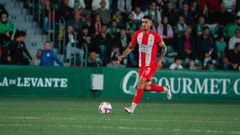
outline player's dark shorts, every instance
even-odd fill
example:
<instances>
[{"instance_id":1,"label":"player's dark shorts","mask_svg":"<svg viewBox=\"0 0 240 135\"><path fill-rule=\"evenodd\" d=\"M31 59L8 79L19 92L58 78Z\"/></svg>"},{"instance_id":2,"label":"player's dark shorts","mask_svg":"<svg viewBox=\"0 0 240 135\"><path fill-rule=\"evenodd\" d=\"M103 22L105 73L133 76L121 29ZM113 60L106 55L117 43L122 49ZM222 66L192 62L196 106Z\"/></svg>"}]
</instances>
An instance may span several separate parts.
<instances>
[{"instance_id":1,"label":"player's dark shorts","mask_svg":"<svg viewBox=\"0 0 240 135\"><path fill-rule=\"evenodd\" d=\"M152 77L155 73L157 69L156 67L140 67L139 70L139 78L142 77L146 78L148 81L151 81Z\"/></svg>"}]
</instances>

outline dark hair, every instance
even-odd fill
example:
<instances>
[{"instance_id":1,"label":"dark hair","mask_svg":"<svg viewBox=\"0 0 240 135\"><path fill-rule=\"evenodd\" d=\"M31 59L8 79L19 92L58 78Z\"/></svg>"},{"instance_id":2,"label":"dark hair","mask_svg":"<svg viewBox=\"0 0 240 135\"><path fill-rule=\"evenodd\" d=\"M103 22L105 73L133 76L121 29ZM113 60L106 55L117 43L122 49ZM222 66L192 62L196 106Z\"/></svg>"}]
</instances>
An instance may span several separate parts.
<instances>
[{"instance_id":1,"label":"dark hair","mask_svg":"<svg viewBox=\"0 0 240 135\"><path fill-rule=\"evenodd\" d=\"M49 41L45 41L44 45L47 43L51 44L51 42Z\"/></svg>"},{"instance_id":2,"label":"dark hair","mask_svg":"<svg viewBox=\"0 0 240 135\"><path fill-rule=\"evenodd\" d=\"M120 28L121 31L122 29L126 30L126 28L127 27L123 26L118 27Z\"/></svg>"},{"instance_id":3,"label":"dark hair","mask_svg":"<svg viewBox=\"0 0 240 135\"><path fill-rule=\"evenodd\" d=\"M156 1L152 1L151 4L152 6L153 3L157 4Z\"/></svg>"},{"instance_id":4,"label":"dark hair","mask_svg":"<svg viewBox=\"0 0 240 135\"><path fill-rule=\"evenodd\" d=\"M211 29L207 26L204 26L202 31L205 31L206 29L210 30Z\"/></svg>"},{"instance_id":5,"label":"dark hair","mask_svg":"<svg viewBox=\"0 0 240 135\"><path fill-rule=\"evenodd\" d=\"M175 57L175 61L181 59L179 60L183 60L182 56L178 55Z\"/></svg>"},{"instance_id":6,"label":"dark hair","mask_svg":"<svg viewBox=\"0 0 240 135\"><path fill-rule=\"evenodd\" d=\"M205 16L201 15L199 15L198 18L199 21L199 18L203 18L206 19Z\"/></svg>"},{"instance_id":7,"label":"dark hair","mask_svg":"<svg viewBox=\"0 0 240 135\"><path fill-rule=\"evenodd\" d=\"M6 11L2 11L1 16L2 18L2 15L6 15L7 19L9 16L9 15Z\"/></svg>"},{"instance_id":8,"label":"dark hair","mask_svg":"<svg viewBox=\"0 0 240 135\"><path fill-rule=\"evenodd\" d=\"M188 5L189 7L189 3L185 1L181 3L183 4L181 5Z\"/></svg>"},{"instance_id":9,"label":"dark hair","mask_svg":"<svg viewBox=\"0 0 240 135\"><path fill-rule=\"evenodd\" d=\"M219 34L218 37L219 38L217 39L224 38L226 37L222 34Z\"/></svg>"},{"instance_id":10,"label":"dark hair","mask_svg":"<svg viewBox=\"0 0 240 135\"><path fill-rule=\"evenodd\" d=\"M146 15L143 17L143 19L147 19L152 21L152 18L150 16Z\"/></svg>"},{"instance_id":11,"label":"dark hair","mask_svg":"<svg viewBox=\"0 0 240 135\"><path fill-rule=\"evenodd\" d=\"M15 39L16 38L23 36L26 36L26 32L25 31L17 30L15 35Z\"/></svg>"},{"instance_id":12,"label":"dark hair","mask_svg":"<svg viewBox=\"0 0 240 135\"><path fill-rule=\"evenodd\" d=\"M240 16L236 16L235 19L236 20L240 19Z\"/></svg>"},{"instance_id":13,"label":"dark hair","mask_svg":"<svg viewBox=\"0 0 240 135\"><path fill-rule=\"evenodd\" d=\"M117 20L116 19L112 19L111 22L112 23L113 22L117 22Z\"/></svg>"},{"instance_id":14,"label":"dark hair","mask_svg":"<svg viewBox=\"0 0 240 135\"><path fill-rule=\"evenodd\" d=\"M20 36L20 31L18 30L16 30L15 37L16 38L20 37L21 35Z\"/></svg>"},{"instance_id":15,"label":"dark hair","mask_svg":"<svg viewBox=\"0 0 240 135\"><path fill-rule=\"evenodd\" d=\"M214 64L212 60L209 60L207 63L207 65L212 64L210 65Z\"/></svg>"},{"instance_id":16,"label":"dark hair","mask_svg":"<svg viewBox=\"0 0 240 135\"><path fill-rule=\"evenodd\" d=\"M26 32L24 31L20 31L20 36L26 36Z\"/></svg>"},{"instance_id":17,"label":"dark hair","mask_svg":"<svg viewBox=\"0 0 240 135\"><path fill-rule=\"evenodd\" d=\"M235 44L235 48L238 48L236 47L240 46L240 42L238 42Z\"/></svg>"},{"instance_id":18,"label":"dark hair","mask_svg":"<svg viewBox=\"0 0 240 135\"><path fill-rule=\"evenodd\" d=\"M113 61L115 61L119 59L115 56L114 56L110 59Z\"/></svg>"},{"instance_id":19,"label":"dark hair","mask_svg":"<svg viewBox=\"0 0 240 135\"><path fill-rule=\"evenodd\" d=\"M104 26L108 28L109 27L105 24L102 24L102 27L104 27Z\"/></svg>"},{"instance_id":20,"label":"dark hair","mask_svg":"<svg viewBox=\"0 0 240 135\"><path fill-rule=\"evenodd\" d=\"M86 25L85 25L81 28L84 29L88 29L90 28Z\"/></svg>"}]
</instances>

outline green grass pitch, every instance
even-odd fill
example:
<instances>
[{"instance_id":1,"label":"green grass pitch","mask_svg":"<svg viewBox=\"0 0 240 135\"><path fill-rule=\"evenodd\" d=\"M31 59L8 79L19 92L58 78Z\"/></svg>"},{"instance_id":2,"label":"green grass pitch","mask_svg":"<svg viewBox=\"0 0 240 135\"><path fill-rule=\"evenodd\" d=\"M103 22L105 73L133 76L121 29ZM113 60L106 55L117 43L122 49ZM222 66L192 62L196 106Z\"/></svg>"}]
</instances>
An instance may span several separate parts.
<instances>
[{"instance_id":1,"label":"green grass pitch","mask_svg":"<svg viewBox=\"0 0 240 135\"><path fill-rule=\"evenodd\" d=\"M119 99L119 100L108 99L107 101L111 103L113 107L113 112L109 115L103 115L98 112L98 105L104 99L80 98L67 98L33 97L0 97L0 135L240 135L240 107L239 103L223 103L217 102L213 103L209 102L188 102L146 101L142 101L133 115L129 115L123 111L123 107L130 105L130 100Z\"/></svg>"}]
</instances>

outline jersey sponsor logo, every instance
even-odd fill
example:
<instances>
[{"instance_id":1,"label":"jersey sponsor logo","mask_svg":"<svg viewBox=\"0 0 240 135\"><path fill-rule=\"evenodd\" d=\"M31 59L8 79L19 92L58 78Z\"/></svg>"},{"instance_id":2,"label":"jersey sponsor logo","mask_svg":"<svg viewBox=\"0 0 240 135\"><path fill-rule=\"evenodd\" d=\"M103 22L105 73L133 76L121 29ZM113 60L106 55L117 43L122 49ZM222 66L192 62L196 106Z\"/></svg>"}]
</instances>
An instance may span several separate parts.
<instances>
[{"instance_id":1,"label":"jersey sponsor logo","mask_svg":"<svg viewBox=\"0 0 240 135\"><path fill-rule=\"evenodd\" d=\"M147 45L145 45L141 44L139 50L140 48L140 52L142 52L146 53L147 49Z\"/></svg>"}]
</instances>

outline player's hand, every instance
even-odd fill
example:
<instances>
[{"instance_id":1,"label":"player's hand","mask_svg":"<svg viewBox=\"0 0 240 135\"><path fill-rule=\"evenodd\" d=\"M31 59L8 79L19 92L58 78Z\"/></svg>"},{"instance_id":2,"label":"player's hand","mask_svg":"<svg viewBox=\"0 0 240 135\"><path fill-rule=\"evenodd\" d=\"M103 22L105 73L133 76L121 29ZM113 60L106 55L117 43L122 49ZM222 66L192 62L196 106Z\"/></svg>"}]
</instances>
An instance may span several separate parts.
<instances>
[{"instance_id":1,"label":"player's hand","mask_svg":"<svg viewBox=\"0 0 240 135\"><path fill-rule=\"evenodd\" d=\"M10 33L8 31L6 34L7 37L10 37Z\"/></svg>"},{"instance_id":2,"label":"player's hand","mask_svg":"<svg viewBox=\"0 0 240 135\"><path fill-rule=\"evenodd\" d=\"M7 61L10 61L8 62L12 61L11 57L9 55L7 58Z\"/></svg>"},{"instance_id":3,"label":"player's hand","mask_svg":"<svg viewBox=\"0 0 240 135\"><path fill-rule=\"evenodd\" d=\"M118 63L120 63L124 58L125 57L121 55L119 56L118 57Z\"/></svg>"},{"instance_id":4,"label":"player's hand","mask_svg":"<svg viewBox=\"0 0 240 135\"><path fill-rule=\"evenodd\" d=\"M232 64L232 66L235 70L236 68L237 70L238 64Z\"/></svg>"},{"instance_id":5,"label":"player's hand","mask_svg":"<svg viewBox=\"0 0 240 135\"><path fill-rule=\"evenodd\" d=\"M31 64L34 65L35 63L35 61L33 60L31 60Z\"/></svg>"},{"instance_id":6,"label":"player's hand","mask_svg":"<svg viewBox=\"0 0 240 135\"><path fill-rule=\"evenodd\" d=\"M11 38L11 40L14 40L14 35L12 35Z\"/></svg>"},{"instance_id":7,"label":"player's hand","mask_svg":"<svg viewBox=\"0 0 240 135\"><path fill-rule=\"evenodd\" d=\"M157 63L157 70L160 70L162 68L163 64L162 65L162 60L159 60Z\"/></svg>"}]
</instances>

